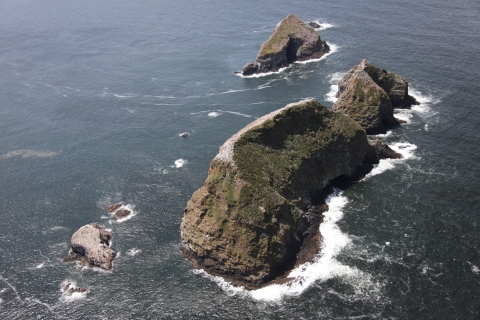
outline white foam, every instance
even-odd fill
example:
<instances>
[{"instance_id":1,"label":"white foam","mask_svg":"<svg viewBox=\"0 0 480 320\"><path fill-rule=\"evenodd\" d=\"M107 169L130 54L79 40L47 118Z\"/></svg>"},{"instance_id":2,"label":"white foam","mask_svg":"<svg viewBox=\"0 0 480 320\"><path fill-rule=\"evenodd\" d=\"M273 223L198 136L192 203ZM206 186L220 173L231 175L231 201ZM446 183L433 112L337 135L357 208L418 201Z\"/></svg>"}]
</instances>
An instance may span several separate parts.
<instances>
[{"instance_id":1,"label":"white foam","mask_svg":"<svg viewBox=\"0 0 480 320\"><path fill-rule=\"evenodd\" d=\"M337 99L336 94L338 90L338 82L342 79L345 74L345 72L336 72L328 75L329 79L329 83L331 84L330 89L330 91L326 94L324 98L325 100L334 103L338 100Z\"/></svg>"},{"instance_id":2,"label":"white foam","mask_svg":"<svg viewBox=\"0 0 480 320\"><path fill-rule=\"evenodd\" d=\"M392 129L388 130L387 129L386 133L382 134L376 134L375 137L378 138L382 138L390 136L394 133L394 130L390 130Z\"/></svg>"},{"instance_id":3,"label":"white foam","mask_svg":"<svg viewBox=\"0 0 480 320\"><path fill-rule=\"evenodd\" d=\"M334 44L328 44L330 47L330 51L321 57L317 59L313 59L305 61L296 61L293 63L304 64L310 63L314 62L317 62L325 59L330 55L338 51L339 48L340 47Z\"/></svg>"},{"instance_id":4,"label":"white foam","mask_svg":"<svg viewBox=\"0 0 480 320\"><path fill-rule=\"evenodd\" d=\"M220 277L212 276L201 270L195 270L195 274L200 274L215 282L229 295L238 295L249 296L256 300L278 302L285 296L298 296L314 283L319 281L323 282L334 277L340 277L352 285L359 294L365 294L365 291L378 291L378 285L372 281L371 276L353 267L342 264L334 258L346 247L351 243L351 239L339 229L337 223L343 216L343 209L348 202L347 198L342 193L337 190L333 194L328 197L326 201L329 207L328 211L324 213L324 220L320 226L320 230L323 239L320 253L315 257L313 262L306 263L292 270L288 276L295 279L287 283L283 284L275 284L252 291L248 291L241 287L237 287Z\"/></svg>"},{"instance_id":5,"label":"white foam","mask_svg":"<svg viewBox=\"0 0 480 320\"><path fill-rule=\"evenodd\" d=\"M320 22L318 19L316 20L311 21L314 22L321 26L320 28L313 28L318 31L323 30L325 30L331 28L336 27L335 25L324 22Z\"/></svg>"},{"instance_id":6,"label":"white foam","mask_svg":"<svg viewBox=\"0 0 480 320\"><path fill-rule=\"evenodd\" d=\"M130 215L127 216L123 218L115 220L115 221L119 223L129 220L138 214L137 213L134 209L135 207L135 205L131 204L122 204L121 206L109 214L110 216L114 216L117 211L123 209L129 210L131 212ZM106 231L111 232L113 231L110 229L105 229ZM109 222L111 225L114 221L114 220L110 220ZM110 241L110 248L113 242L114 241ZM108 217L106 218L111 218L109 217Z\"/></svg>"},{"instance_id":7,"label":"white foam","mask_svg":"<svg viewBox=\"0 0 480 320\"><path fill-rule=\"evenodd\" d=\"M19 156L23 158L48 158L56 156L60 154L62 152L57 152L49 150L41 150L23 149L19 149L21 150L17 150L11 151L4 155L0 157L0 159L6 159L14 157Z\"/></svg>"},{"instance_id":8,"label":"white foam","mask_svg":"<svg viewBox=\"0 0 480 320\"><path fill-rule=\"evenodd\" d=\"M379 164L375 165L371 172L368 173L363 180L367 180L371 177L382 173L388 170L394 169L397 163L403 162L409 159L416 158L414 152L417 148L417 146L413 144L407 143L399 142L388 146L392 149L392 150L401 154L403 158L399 159L384 159L380 160Z\"/></svg>"},{"instance_id":9,"label":"white foam","mask_svg":"<svg viewBox=\"0 0 480 320\"><path fill-rule=\"evenodd\" d=\"M132 257L133 257L138 254L142 252L142 250L140 249L132 248L130 249L126 252L127 254L128 255Z\"/></svg>"},{"instance_id":10,"label":"white foam","mask_svg":"<svg viewBox=\"0 0 480 320\"><path fill-rule=\"evenodd\" d=\"M175 166L176 168L180 168L184 166L187 162L188 164L188 161L184 159L179 159L175 160Z\"/></svg>"},{"instance_id":11,"label":"white foam","mask_svg":"<svg viewBox=\"0 0 480 320\"><path fill-rule=\"evenodd\" d=\"M241 116L249 118L253 118L253 116L246 114L234 111L218 110L206 110L202 111L189 113L193 115L203 113L208 113L207 115L210 117L217 117L223 114L223 113L227 113Z\"/></svg>"},{"instance_id":12,"label":"white foam","mask_svg":"<svg viewBox=\"0 0 480 320\"><path fill-rule=\"evenodd\" d=\"M240 72L234 74L236 75L243 78L258 78L274 74L279 74L283 72L287 69L292 67L293 64L290 65L286 67L278 69L280 70L270 72L254 74L252 75L245 76Z\"/></svg>"},{"instance_id":13,"label":"white foam","mask_svg":"<svg viewBox=\"0 0 480 320\"><path fill-rule=\"evenodd\" d=\"M67 292L71 289L75 289L77 287L75 283L76 282L68 281L70 280L66 280L62 282L60 291L62 292L62 299L69 302L76 300L85 298L87 295L88 291L84 292L75 292L71 293Z\"/></svg>"},{"instance_id":14,"label":"white foam","mask_svg":"<svg viewBox=\"0 0 480 320\"><path fill-rule=\"evenodd\" d=\"M471 271L476 274L479 274L480 272L480 268L468 261L467 262L471 267Z\"/></svg>"},{"instance_id":15,"label":"white foam","mask_svg":"<svg viewBox=\"0 0 480 320\"><path fill-rule=\"evenodd\" d=\"M413 105L411 109L412 110L421 114L432 114L430 115L436 114L436 112L432 112L431 107L432 106L440 102L441 100L431 95L424 94L414 88L410 86L409 87L409 95L413 96L419 103L420 101L420 105Z\"/></svg>"},{"instance_id":16,"label":"white foam","mask_svg":"<svg viewBox=\"0 0 480 320\"><path fill-rule=\"evenodd\" d=\"M213 112L209 112L208 115L208 116L214 118L212 117L217 117L221 115L223 113L216 111L211 111Z\"/></svg>"},{"instance_id":17,"label":"white foam","mask_svg":"<svg viewBox=\"0 0 480 320\"><path fill-rule=\"evenodd\" d=\"M54 226L49 229L53 231L65 230L69 230L69 229L63 226Z\"/></svg>"},{"instance_id":18,"label":"white foam","mask_svg":"<svg viewBox=\"0 0 480 320\"><path fill-rule=\"evenodd\" d=\"M399 119L400 120L406 121L407 124L410 124L413 116L410 109L394 109L394 117Z\"/></svg>"},{"instance_id":19,"label":"white foam","mask_svg":"<svg viewBox=\"0 0 480 320\"><path fill-rule=\"evenodd\" d=\"M236 115L238 115L249 118L252 118L253 116L245 114L239 112L229 111L223 111L221 112L233 114Z\"/></svg>"}]
</instances>

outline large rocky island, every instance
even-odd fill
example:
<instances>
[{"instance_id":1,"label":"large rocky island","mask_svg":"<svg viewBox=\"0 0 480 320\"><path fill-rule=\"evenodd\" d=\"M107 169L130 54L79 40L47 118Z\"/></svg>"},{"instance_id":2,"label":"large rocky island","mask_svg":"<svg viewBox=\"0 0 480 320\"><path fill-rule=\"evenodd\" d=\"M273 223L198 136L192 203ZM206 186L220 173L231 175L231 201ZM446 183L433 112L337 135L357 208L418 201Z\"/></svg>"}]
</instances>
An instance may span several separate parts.
<instances>
[{"instance_id":1,"label":"large rocky island","mask_svg":"<svg viewBox=\"0 0 480 320\"><path fill-rule=\"evenodd\" d=\"M287 271L300 264L309 261L319 252L321 237L319 230L323 212L327 209L324 200L330 186L337 180L355 180L360 178L381 158L398 155L378 140L374 145L369 144L365 132L360 125L346 115L332 112L315 100L304 100L273 112L249 124L225 142L211 163L208 176L203 187L196 191L188 202L181 225L181 251L198 268L202 268L211 274L221 276L235 284L242 285L249 289L254 289L273 282L289 281L285 277Z\"/></svg>"},{"instance_id":2,"label":"large rocky island","mask_svg":"<svg viewBox=\"0 0 480 320\"><path fill-rule=\"evenodd\" d=\"M356 121L366 130L367 134L374 134L385 133L387 128L393 126L400 124L402 121L394 117L393 112L393 108L410 108L412 105L419 104L415 99L408 94L408 82L402 77L392 72L374 66L366 60L362 60L360 64L351 69L338 83L338 91L336 95L338 99L333 106L332 111L347 114Z\"/></svg>"},{"instance_id":3,"label":"large rocky island","mask_svg":"<svg viewBox=\"0 0 480 320\"><path fill-rule=\"evenodd\" d=\"M304 61L312 59L317 59L330 51L329 47L325 41L321 39L317 31L307 23L304 22L293 14L290 14L277 25L274 32L266 42L264 42L257 56L255 63L247 63L243 68L242 75L247 76L255 74L277 71L281 68L286 67L296 61Z\"/></svg>"}]
</instances>

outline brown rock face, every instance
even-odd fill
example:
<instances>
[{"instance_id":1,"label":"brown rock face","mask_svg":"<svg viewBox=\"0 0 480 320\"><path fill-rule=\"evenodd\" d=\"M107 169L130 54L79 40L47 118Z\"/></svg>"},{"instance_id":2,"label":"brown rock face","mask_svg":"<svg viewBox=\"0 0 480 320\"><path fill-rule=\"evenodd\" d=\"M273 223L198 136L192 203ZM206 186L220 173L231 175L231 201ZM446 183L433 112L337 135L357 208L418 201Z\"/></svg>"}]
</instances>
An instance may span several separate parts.
<instances>
[{"instance_id":1,"label":"brown rock face","mask_svg":"<svg viewBox=\"0 0 480 320\"><path fill-rule=\"evenodd\" d=\"M81 228L74 233L71 240L71 245L70 254L63 259L64 262L68 262L79 261L82 265L92 267L98 267L107 270L112 270L112 262L117 254L109 246L112 239L113 235L96 224L89 224Z\"/></svg>"},{"instance_id":2,"label":"brown rock face","mask_svg":"<svg viewBox=\"0 0 480 320\"><path fill-rule=\"evenodd\" d=\"M310 261L320 248L321 237L318 227L323 218L322 213L327 209L324 200L331 181L337 178L358 179L372 168L372 163L378 163L373 147L368 143L365 132L360 125L345 115L332 112L314 100L306 100L285 107L254 121L225 142L219 153L212 161L204 186L195 192L187 204L181 226L181 250L196 268L202 268L211 274L221 276L236 284L242 285L249 289L255 289L273 281L282 281L284 275L296 265Z\"/></svg>"},{"instance_id":3,"label":"brown rock face","mask_svg":"<svg viewBox=\"0 0 480 320\"><path fill-rule=\"evenodd\" d=\"M389 146L377 139L373 142L370 143L373 147L375 154L377 160L388 159L398 159L403 158L401 154L396 152L389 147Z\"/></svg>"},{"instance_id":4,"label":"brown rock face","mask_svg":"<svg viewBox=\"0 0 480 320\"><path fill-rule=\"evenodd\" d=\"M257 56L255 63L247 63L241 72L244 76L275 71L287 66L296 61L304 61L319 58L330 51L329 46L320 37L318 33L311 26L304 22L294 15L290 14L276 26L274 33L269 38L262 46Z\"/></svg>"},{"instance_id":5,"label":"brown rock face","mask_svg":"<svg viewBox=\"0 0 480 320\"><path fill-rule=\"evenodd\" d=\"M113 204L108 206L107 208L107 212L110 213L114 212L116 210L121 207L121 203L116 203L118 204Z\"/></svg>"},{"instance_id":6,"label":"brown rock face","mask_svg":"<svg viewBox=\"0 0 480 320\"><path fill-rule=\"evenodd\" d=\"M115 216L117 219L121 219L127 217L131 214L131 211L127 209L120 209L115 212Z\"/></svg>"},{"instance_id":7,"label":"brown rock face","mask_svg":"<svg viewBox=\"0 0 480 320\"><path fill-rule=\"evenodd\" d=\"M414 98L408 95L408 84L405 79L391 72L381 69L375 67L365 60L363 61L352 69L338 82L338 91L336 95L338 99L332 109L335 112L343 113L348 115L356 121L366 130L367 134L372 134L385 133L387 127L397 125L402 122L393 117L393 108L404 108L411 107L412 104L418 104Z\"/></svg>"}]
</instances>

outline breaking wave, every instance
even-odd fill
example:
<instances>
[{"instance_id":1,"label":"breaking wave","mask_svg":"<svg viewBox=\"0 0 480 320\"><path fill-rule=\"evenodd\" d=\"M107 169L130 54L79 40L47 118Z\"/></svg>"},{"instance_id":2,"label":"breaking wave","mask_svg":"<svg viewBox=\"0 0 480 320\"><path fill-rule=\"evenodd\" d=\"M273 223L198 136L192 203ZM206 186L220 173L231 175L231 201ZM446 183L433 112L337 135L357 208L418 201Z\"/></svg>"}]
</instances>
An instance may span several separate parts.
<instances>
[{"instance_id":1,"label":"breaking wave","mask_svg":"<svg viewBox=\"0 0 480 320\"><path fill-rule=\"evenodd\" d=\"M345 72L336 72L328 75L329 79L330 86L330 90L324 97L325 100L334 103L338 100L337 99L336 94L338 90L338 82L342 79L345 74Z\"/></svg>"}]
</instances>

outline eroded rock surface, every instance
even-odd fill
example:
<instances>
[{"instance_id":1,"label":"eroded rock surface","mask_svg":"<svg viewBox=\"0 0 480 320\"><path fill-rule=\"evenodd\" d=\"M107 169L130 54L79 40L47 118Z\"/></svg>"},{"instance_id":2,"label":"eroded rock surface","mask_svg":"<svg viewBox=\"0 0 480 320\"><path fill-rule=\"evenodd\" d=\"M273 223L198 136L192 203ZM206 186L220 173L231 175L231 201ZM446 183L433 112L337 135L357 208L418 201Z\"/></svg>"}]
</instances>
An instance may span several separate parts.
<instances>
[{"instance_id":1,"label":"eroded rock surface","mask_svg":"<svg viewBox=\"0 0 480 320\"><path fill-rule=\"evenodd\" d=\"M327 208L323 201L332 180L337 178L358 179L372 168L372 163L378 163L375 151L367 141L366 134L360 125L346 115L331 112L315 100L306 100L287 106L252 122L225 142L218 154L212 161L204 186L195 192L187 205L181 226L181 250L196 268L201 268L214 275L218 275L250 289L258 288L272 280L276 281L296 265L311 260L319 250L321 238L318 227Z\"/></svg>"},{"instance_id":2,"label":"eroded rock surface","mask_svg":"<svg viewBox=\"0 0 480 320\"><path fill-rule=\"evenodd\" d=\"M304 61L319 58L331 50L325 41L321 39L317 31L308 24L304 22L294 15L290 14L276 26L275 31L265 43L261 47L256 59L255 63L248 63L243 67L242 74L246 76L252 75L258 73L263 73L277 71L281 68L286 67L296 61Z\"/></svg>"},{"instance_id":3,"label":"eroded rock surface","mask_svg":"<svg viewBox=\"0 0 480 320\"><path fill-rule=\"evenodd\" d=\"M116 211L115 214L114 213L116 219L122 219L127 217L131 215L131 211L127 209L120 209Z\"/></svg>"},{"instance_id":4,"label":"eroded rock surface","mask_svg":"<svg viewBox=\"0 0 480 320\"><path fill-rule=\"evenodd\" d=\"M408 95L408 83L404 78L386 70L375 67L366 60L363 61L352 69L338 82L337 100L332 109L335 112L343 113L348 115L356 121L366 130L367 134L374 134L385 133L387 128L393 126L400 124L402 122L393 116L393 108L409 108L414 104L419 104L414 98Z\"/></svg>"},{"instance_id":5,"label":"eroded rock surface","mask_svg":"<svg viewBox=\"0 0 480 320\"><path fill-rule=\"evenodd\" d=\"M69 255L62 260L65 262L79 261L82 265L92 267L98 267L107 270L112 270L112 262L115 258L117 254L115 251L110 248L110 243L113 237L111 233L101 228L98 224L93 223L82 227L73 234L71 240L71 247Z\"/></svg>"}]
</instances>

